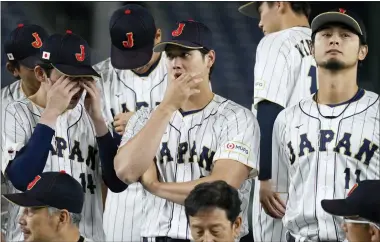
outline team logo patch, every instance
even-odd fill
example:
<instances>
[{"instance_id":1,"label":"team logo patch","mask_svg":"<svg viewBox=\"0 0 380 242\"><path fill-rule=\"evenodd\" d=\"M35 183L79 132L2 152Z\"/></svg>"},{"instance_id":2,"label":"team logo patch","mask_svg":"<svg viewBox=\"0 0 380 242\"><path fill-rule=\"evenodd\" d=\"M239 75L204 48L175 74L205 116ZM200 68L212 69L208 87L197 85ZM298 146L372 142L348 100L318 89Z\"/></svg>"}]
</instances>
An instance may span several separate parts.
<instances>
[{"instance_id":1,"label":"team logo patch","mask_svg":"<svg viewBox=\"0 0 380 242\"><path fill-rule=\"evenodd\" d=\"M7 53L7 56L9 60L15 60L15 59L12 53Z\"/></svg>"},{"instance_id":2,"label":"team logo patch","mask_svg":"<svg viewBox=\"0 0 380 242\"><path fill-rule=\"evenodd\" d=\"M48 60L50 59L50 52L43 51L42 58Z\"/></svg>"},{"instance_id":3,"label":"team logo patch","mask_svg":"<svg viewBox=\"0 0 380 242\"><path fill-rule=\"evenodd\" d=\"M36 32L31 35L34 37L35 41L31 43L34 48L40 48L42 45L42 41L37 32Z\"/></svg>"},{"instance_id":4,"label":"team logo patch","mask_svg":"<svg viewBox=\"0 0 380 242\"><path fill-rule=\"evenodd\" d=\"M248 147L248 146L245 145L237 142L235 142L231 141L233 142L228 142L225 146L225 150L230 152L234 152L245 156L248 156L250 151Z\"/></svg>"},{"instance_id":5,"label":"team logo patch","mask_svg":"<svg viewBox=\"0 0 380 242\"><path fill-rule=\"evenodd\" d=\"M75 56L78 61L83 62L85 59L85 49L84 45L80 45L80 51L81 51L80 53L76 53Z\"/></svg>"},{"instance_id":6,"label":"team logo patch","mask_svg":"<svg viewBox=\"0 0 380 242\"><path fill-rule=\"evenodd\" d=\"M31 190L41 178L41 176L37 175L39 176L36 176L34 180L28 184L27 189L27 190Z\"/></svg>"},{"instance_id":7,"label":"team logo patch","mask_svg":"<svg viewBox=\"0 0 380 242\"><path fill-rule=\"evenodd\" d=\"M133 32L129 32L126 34L127 40L128 41L123 41L122 43L125 48L132 48L134 45Z\"/></svg>"},{"instance_id":8,"label":"team logo patch","mask_svg":"<svg viewBox=\"0 0 380 242\"><path fill-rule=\"evenodd\" d=\"M265 81L263 80L255 80L254 90L263 90L265 87Z\"/></svg>"},{"instance_id":9,"label":"team logo patch","mask_svg":"<svg viewBox=\"0 0 380 242\"><path fill-rule=\"evenodd\" d=\"M179 25L177 29L173 31L172 30L172 35L173 37L177 37L181 35L185 26L185 24L183 23L179 23Z\"/></svg>"}]
</instances>

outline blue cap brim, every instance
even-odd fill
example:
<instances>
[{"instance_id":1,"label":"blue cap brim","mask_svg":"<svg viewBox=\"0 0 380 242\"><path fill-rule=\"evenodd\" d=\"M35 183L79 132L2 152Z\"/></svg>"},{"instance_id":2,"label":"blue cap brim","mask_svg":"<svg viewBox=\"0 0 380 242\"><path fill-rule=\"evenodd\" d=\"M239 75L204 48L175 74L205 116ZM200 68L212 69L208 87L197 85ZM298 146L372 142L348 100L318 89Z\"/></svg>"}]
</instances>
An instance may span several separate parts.
<instances>
[{"instance_id":1,"label":"blue cap brim","mask_svg":"<svg viewBox=\"0 0 380 242\"><path fill-rule=\"evenodd\" d=\"M138 68L143 66L147 64L151 60L153 53L153 48L154 42L152 42L152 43L141 48L137 49L128 49L122 50L112 45L111 48L111 63L114 68L124 70L129 70Z\"/></svg>"},{"instance_id":2,"label":"blue cap brim","mask_svg":"<svg viewBox=\"0 0 380 242\"><path fill-rule=\"evenodd\" d=\"M348 203L346 199L336 199L332 200L322 200L321 203L322 208L328 213L332 215L339 216L353 216L358 215L356 209Z\"/></svg>"},{"instance_id":3,"label":"blue cap brim","mask_svg":"<svg viewBox=\"0 0 380 242\"><path fill-rule=\"evenodd\" d=\"M47 207L47 205L39 201L38 201L26 193L15 193L13 194L4 194L3 196L4 198L12 203L22 207Z\"/></svg>"},{"instance_id":4,"label":"blue cap brim","mask_svg":"<svg viewBox=\"0 0 380 242\"><path fill-rule=\"evenodd\" d=\"M63 64L51 64L52 66L65 75L73 77L80 77L95 76L100 78L101 76L90 66L75 66Z\"/></svg>"},{"instance_id":5,"label":"blue cap brim","mask_svg":"<svg viewBox=\"0 0 380 242\"><path fill-rule=\"evenodd\" d=\"M172 40L170 41L162 42L153 47L153 51L156 52L163 52L165 51L167 46L169 45L173 45L178 46L189 49L194 49L192 50L201 49L205 47L201 46L200 45L189 41L179 40Z\"/></svg>"}]
</instances>

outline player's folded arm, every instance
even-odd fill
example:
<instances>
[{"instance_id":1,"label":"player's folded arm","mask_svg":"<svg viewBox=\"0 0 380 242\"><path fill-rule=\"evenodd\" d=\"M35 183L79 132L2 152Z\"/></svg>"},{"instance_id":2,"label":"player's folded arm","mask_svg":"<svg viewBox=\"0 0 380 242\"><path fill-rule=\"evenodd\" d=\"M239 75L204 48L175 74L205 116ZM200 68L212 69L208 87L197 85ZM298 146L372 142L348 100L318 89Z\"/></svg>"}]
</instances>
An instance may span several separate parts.
<instances>
[{"instance_id":1,"label":"player's folded arm","mask_svg":"<svg viewBox=\"0 0 380 242\"><path fill-rule=\"evenodd\" d=\"M239 189L245 180L256 176L258 171L257 169L259 154L260 130L257 121L251 111L243 109L234 116L228 120L221 133L219 139L219 146L214 156L212 170L210 175L193 181L178 183L173 182L169 183L164 182L159 184L153 192L155 195L182 205L188 195L194 188L198 184L206 182L210 182L218 180L223 180L235 188Z\"/></svg>"},{"instance_id":2,"label":"player's folded arm","mask_svg":"<svg viewBox=\"0 0 380 242\"><path fill-rule=\"evenodd\" d=\"M124 134L117 153L114 160L116 174L118 178L127 184L131 184L138 181L143 174L147 171L151 164L151 163L155 156L163 134L169 122L170 116L166 116L157 109L153 112L148 108L143 107L134 114L129 120L126 126Z\"/></svg>"}]
</instances>

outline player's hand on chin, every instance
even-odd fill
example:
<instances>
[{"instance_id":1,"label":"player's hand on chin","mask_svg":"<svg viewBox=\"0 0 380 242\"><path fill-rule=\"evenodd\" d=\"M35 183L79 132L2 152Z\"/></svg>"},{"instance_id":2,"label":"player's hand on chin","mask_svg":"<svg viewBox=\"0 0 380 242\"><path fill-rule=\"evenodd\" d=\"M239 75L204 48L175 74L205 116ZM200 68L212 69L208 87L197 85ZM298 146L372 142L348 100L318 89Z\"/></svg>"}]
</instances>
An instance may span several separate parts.
<instances>
[{"instance_id":1,"label":"player's hand on chin","mask_svg":"<svg viewBox=\"0 0 380 242\"><path fill-rule=\"evenodd\" d=\"M49 78L45 79L49 89L47 93L46 107L43 114L42 114L40 122L45 124L53 128L55 127L55 123L58 116L62 114L68 107L72 98L80 89L78 82L73 82L71 78L67 76L63 75L54 83Z\"/></svg>"},{"instance_id":2,"label":"player's hand on chin","mask_svg":"<svg viewBox=\"0 0 380 242\"><path fill-rule=\"evenodd\" d=\"M81 81L80 84L86 91L87 92L85 98L84 104L87 111L93 121L99 120L103 120L103 118L101 110L101 99L100 92L96 86L95 81L93 80L88 80L84 81Z\"/></svg>"},{"instance_id":3,"label":"player's hand on chin","mask_svg":"<svg viewBox=\"0 0 380 242\"><path fill-rule=\"evenodd\" d=\"M123 135L125 130L125 128L129 120L134 113L135 112L127 112L125 113L120 113L115 116L113 124L114 127L116 132L120 135Z\"/></svg>"},{"instance_id":4,"label":"player's hand on chin","mask_svg":"<svg viewBox=\"0 0 380 242\"><path fill-rule=\"evenodd\" d=\"M155 194L155 190L156 191L159 184L159 182L157 173L157 169L156 165L154 161L152 161L152 163L148 170L142 175L140 179L140 183L143 185L144 189L148 191L153 194Z\"/></svg>"},{"instance_id":5,"label":"player's hand on chin","mask_svg":"<svg viewBox=\"0 0 380 242\"><path fill-rule=\"evenodd\" d=\"M286 205L285 204L280 198L278 193L272 191L271 180L266 180L268 181L260 181L260 190L259 194L260 198L260 202L265 212L270 216L277 219L281 219L285 214Z\"/></svg>"},{"instance_id":6,"label":"player's hand on chin","mask_svg":"<svg viewBox=\"0 0 380 242\"><path fill-rule=\"evenodd\" d=\"M202 82L204 78L201 78L202 74L196 75L192 75L188 73L183 73L179 75L178 73L171 73L169 76L169 84L166 90L165 95L162 102L161 102L160 106L166 108L169 112L173 112L181 108L186 101L194 94L200 93L200 91L197 87L198 83Z\"/></svg>"}]
</instances>

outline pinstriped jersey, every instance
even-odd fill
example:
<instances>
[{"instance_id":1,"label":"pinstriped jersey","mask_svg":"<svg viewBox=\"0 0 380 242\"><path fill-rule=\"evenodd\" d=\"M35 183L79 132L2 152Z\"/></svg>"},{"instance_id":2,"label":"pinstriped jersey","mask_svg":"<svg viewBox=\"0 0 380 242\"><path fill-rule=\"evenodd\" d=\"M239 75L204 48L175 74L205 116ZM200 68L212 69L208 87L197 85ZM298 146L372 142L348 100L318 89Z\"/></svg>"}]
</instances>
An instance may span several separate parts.
<instances>
[{"instance_id":1,"label":"pinstriped jersey","mask_svg":"<svg viewBox=\"0 0 380 242\"><path fill-rule=\"evenodd\" d=\"M254 106L252 110L257 108L257 104L263 100L268 100L284 107L288 107L296 104L303 98L317 91L316 64L311 52L311 29L304 27L294 27L277 32L272 33L264 37L260 42L257 48L256 59L254 71Z\"/></svg>"},{"instance_id":2,"label":"pinstriped jersey","mask_svg":"<svg viewBox=\"0 0 380 242\"><path fill-rule=\"evenodd\" d=\"M138 76L130 70L119 70L112 67L110 59L108 59L95 65L94 68L101 75L101 79L97 82L102 92L103 106L103 112L109 125L113 122L114 116L123 112L134 112L143 107L153 108L160 103L165 93L167 85L167 77L166 58L163 52L161 57L154 69L148 75L142 76ZM104 229L107 241L114 241L135 242L141 240L142 213L143 205L143 188L139 182L128 186L126 190L120 193L114 193L108 189L104 215Z\"/></svg>"},{"instance_id":3,"label":"pinstriped jersey","mask_svg":"<svg viewBox=\"0 0 380 242\"><path fill-rule=\"evenodd\" d=\"M3 107L5 108L9 102L17 100L20 100L26 97L22 90L21 85L21 80L17 80L11 84L3 88L2 88L1 92L2 102Z\"/></svg>"},{"instance_id":4,"label":"pinstriped jersey","mask_svg":"<svg viewBox=\"0 0 380 242\"><path fill-rule=\"evenodd\" d=\"M315 101L311 98L302 101L297 105L282 111L275 122L273 136L273 147L278 147L277 151L273 153L273 162L280 162L286 168L288 176L284 182L289 181L288 191L284 190L281 192L289 192L289 197L285 215L283 219L284 225L291 234L296 237L296 241L303 241L307 239L314 241L322 240L327 241L344 241L344 233L341 228L342 218L329 215L321 208L321 199L344 199L354 184L361 180L371 179L380 180L380 130L379 95L372 92L362 90L363 96L358 100L338 106L317 105ZM322 116L339 116L336 118L326 118Z\"/></svg>"},{"instance_id":5,"label":"pinstriped jersey","mask_svg":"<svg viewBox=\"0 0 380 242\"><path fill-rule=\"evenodd\" d=\"M256 59L254 71L254 100L252 110L256 114L257 105L260 101L267 100L280 105L285 108L296 104L303 98L308 97L317 90L316 65L315 61L311 53L311 29L304 27L294 27L266 35L260 42L257 48ZM253 206L253 231L254 239L258 241L286 241L285 234L285 230L280 219L275 219L266 214L260 203L259 198L260 181L256 178L255 192ZM271 181L272 185L286 185L276 180L282 179L282 172L276 173L280 168L272 164L272 177ZM281 199L286 202L288 194L280 193Z\"/></svg>"},{"instance_id":6,"label":"pinstriped jersey","mask_svg":"<svg viewBox=\"0 0 380 242\"><path fill-rule=\"evenodd\" d=\"M22 90L21 85L21 80L16 80L16 81L6 86L1 89L1 107L2 105L1 111L1 115L2 123L4 123L5 122L4 117L4 113L6 106L7 108L8 103L16 100L20 100L26 97ZM12 189L10 183L6 177L3 177L3 179L5 186L6 191L3 191L3 193L7 193L9 192L7 191ZM9 222L9 212L6 216L6 217L2 216L2 218L1 222L2 228L6 228L6 220L8 224ZM10 206L7 202L5 206ZM11 211L7 209L6 209L6 211ZM3 129L2 132L4 132Z\"/></svg>"},{"instance_id":7,"label":"pinstriped jersey","mask_svg":"<svg viewBox=\"0 0 380 242\"><path fill-rule=\"evenodd\" d=\"M74 109L67 111L58 117L56 124L55 133L52 139L51 146L47 159L44 171L57 171L64 170L76 179L82 184L85 197L81 220L79 226L80 232L86 237L96 241L104 241L104 235L102 227L102 205L100 163L94 128L90 119L82 104L78 104ZM17 152L27 144L43 112L43 109L32 103L29 99L25 99L8 104L5 110L3 129L2 156L2 169L4 172L8 165L14 158ZM20 241L24 239L18 224L18 217L22 211L19 207L12 204L9 211L10 215L7 237L7 241ZM12 192L20 192L12 186Z\"/></svg>"},{"instance_id":8,"label":"pinstriped jersey","mask_svg":"<svg viewBox=\"0 0 380 242\"><path fill-rule=\"evenodd\" d=\"M209 175L215 162L224 159L232 159L252 168L251 177L257 175L257 165L259 154L259 148L260 132L256 118L252 112L233 102L222 97L215 95L212 101L203 109L196 112L190 112L186 115L178 111L173 114L162 138L161 143L156 155L157 164L161 182L185 182L195 180ZM190 231L183 206L155 196L147 192L145 193L144 222L142 229L142 236L150 238L160 236L167 236L173 238L190 239ZM141 109L130 119L121 143L121 146L140 131L150 117L152 111L145 109ZM240 187L239 192L242 202L243 227L241 235L248 234L247 210L252 179L248 178Z\"/></svg>"}]
</instances>

